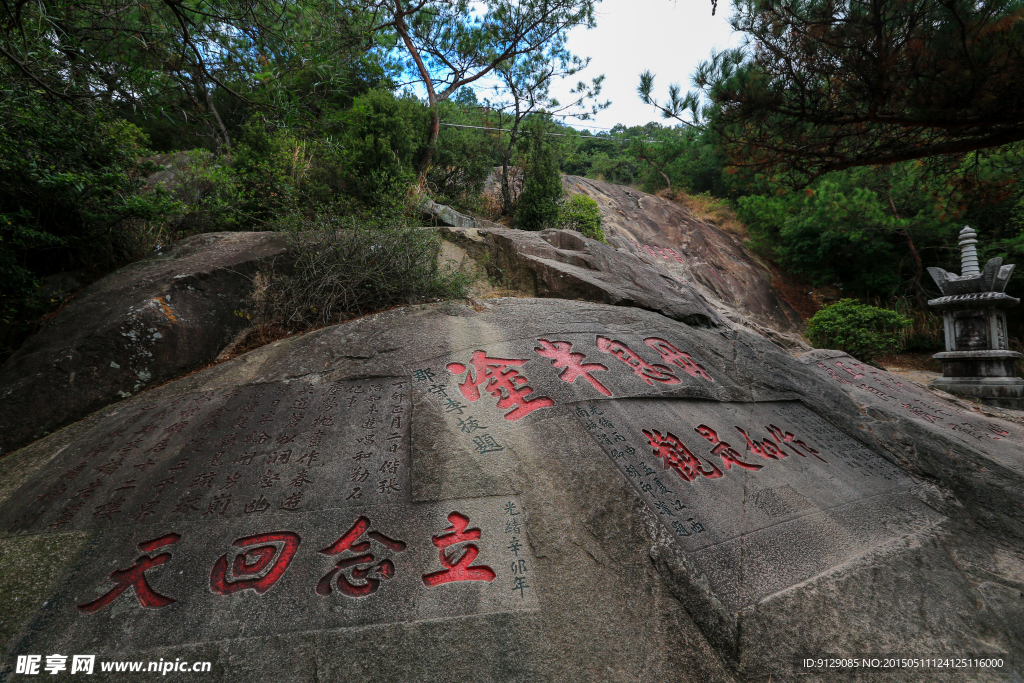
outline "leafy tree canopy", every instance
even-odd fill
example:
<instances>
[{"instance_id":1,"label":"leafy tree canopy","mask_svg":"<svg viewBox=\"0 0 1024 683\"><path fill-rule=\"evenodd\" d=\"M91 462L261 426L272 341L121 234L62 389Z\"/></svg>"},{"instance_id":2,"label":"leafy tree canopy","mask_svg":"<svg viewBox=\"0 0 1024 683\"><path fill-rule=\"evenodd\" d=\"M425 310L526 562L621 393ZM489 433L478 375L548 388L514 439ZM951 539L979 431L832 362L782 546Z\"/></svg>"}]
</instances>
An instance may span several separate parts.
<instances>
[{"instance_id":1,"label":"leafy tree canopy","mask_svg":"<svg viewBox=\"0 0 1024 683\"><path fill-rule=\"evenodd\" d=\"M420 177L424 178L432 162L439 135L440 123L438 104L449 99L461 89L501 69L528 77L537 71L537 64L530 57L550 51L550 56L559 59L568 54L564 47L566 32L576 26L594 26L593 9L598 0L481 0L475 3L464 0L375 0L365 4L375 18L377 30L393 30L398 44L406 57L406 71L424 85L431 114L428 132L428 145L420 163ZM524 62L524 66L516 68L517 62Z\"/></svg>"}]
</instances>

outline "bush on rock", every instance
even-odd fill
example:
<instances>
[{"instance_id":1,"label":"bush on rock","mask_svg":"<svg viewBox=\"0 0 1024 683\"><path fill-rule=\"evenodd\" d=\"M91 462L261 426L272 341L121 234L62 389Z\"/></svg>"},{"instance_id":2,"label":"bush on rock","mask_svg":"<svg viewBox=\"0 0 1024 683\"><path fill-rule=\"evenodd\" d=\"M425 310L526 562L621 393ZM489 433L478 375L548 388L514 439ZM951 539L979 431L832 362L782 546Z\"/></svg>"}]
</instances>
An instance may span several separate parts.
<instances>
[{"instance_id":1,"label":"bush on rock","mask_svg":"<svg viewBox=\"0 0 1024 683\"><path fill-rule=\"evenodd\" d=\"M841 350L867 363L883 353L899 350L900 345L900 331L911 326L913 320L894 311L859 303L852 299L843 299L815 313L807 323L808 337L816 347Z\"/></svg>"},{"instance_id":2,"label":"bush on rock","mask_svg":"<svg viewBox=\"0 0 1024 683\"><path fill-rule=\"evenodd\" d=\"M590 238L606 243L604 232L601 226L601 216L599 206L595 200L582 194L575 194L559 208L559 226L564 229L574 230Z\"/></svg>"}]
</instances>

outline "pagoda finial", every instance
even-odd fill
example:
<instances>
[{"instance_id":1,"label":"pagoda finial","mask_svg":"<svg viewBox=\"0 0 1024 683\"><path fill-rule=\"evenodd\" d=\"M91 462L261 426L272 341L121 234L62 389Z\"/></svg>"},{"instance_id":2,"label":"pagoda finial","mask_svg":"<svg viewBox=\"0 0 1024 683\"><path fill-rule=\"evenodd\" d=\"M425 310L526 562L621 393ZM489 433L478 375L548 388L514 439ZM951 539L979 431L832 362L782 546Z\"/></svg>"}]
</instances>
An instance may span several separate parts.
<instances>
[{"instance_id":1,"label":"pagoda finial","mask_svg":"<svg viewBox=\"0 0 1024 683\"><path fill-rule=\"evenodd\" d=\"M978 259L975 245L978 243L976 231L966 225L959 234L959 244L962 250L961 259L961 277L973 276L980 274Z\"/></svg>"}]
</instances>

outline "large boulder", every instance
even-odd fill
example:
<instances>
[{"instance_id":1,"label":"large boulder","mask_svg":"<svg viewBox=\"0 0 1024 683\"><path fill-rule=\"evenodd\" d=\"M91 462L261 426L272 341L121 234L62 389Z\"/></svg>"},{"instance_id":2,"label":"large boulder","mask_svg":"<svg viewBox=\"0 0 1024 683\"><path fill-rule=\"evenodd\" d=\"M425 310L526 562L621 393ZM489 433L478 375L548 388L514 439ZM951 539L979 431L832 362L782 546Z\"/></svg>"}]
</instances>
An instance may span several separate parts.
<instances>
[{"instance_id":1,"label":"large boulder","mask_svg":"<svg viewBox=\"0 0 1024 683\"><path fill-rule=\"evenodd\" d=\"M239 313L252 289L252 279L260 260L284 254L287 242L279 232L206 233L182 240L162 254L124 268L91 285L9 358L0 371L0 455L118 400L211 362L231 339L249 324Z\"/></svg>"},{"instance_id":2,"label":"large boulder","mask_svg":"<svg viewBox=\"0 0 1024 683\"><path fill-rule=\"evenodd\" d=\"M953 658L964 681L1020 680L1024 654L1024 429L837 354L815 353L797 359L759 335L722 325L693 325L641 308L555 299L495 299L400 308L277 342L114 404L0 460L0 638L4 681L35 657L95 655L97 673L114 661L176 667L209 661L208 681L668 681L941 680ZM828 656L857 659L858 668L832 669ZM863 674L860 663L875 656L885 672ZM102 680L137 680L138 673L103 673ZM883 655L919 661L884 664Z\"/></svg>"},{"instance_id":3,"label":"large boulder","mask_svg":"<svg viewBox=\"0 0 1024 683\"><path fill-rule=\"evenodd\" d=\"M723 324L722 320L702 295L681 280L643 260L573 231L563 230L525 231L496 226L492 227L441 227L437 230L445 240L454 244L493 278L528 296L571 299L636 307L659 312L667 317L697 325ZM458 260L453 253L449 258Z\"/></svg>"},{"instance_id":4,"label":"large boulder","mask_svg":"<svg viewBox=\"0 0 1024 683\"><path fill-rule=\"evenodd\" d=\"M634 254L696 288L727 317L741 324L754 323L753 327L763 333L771 331L790 338L802 330L802 319L784 294L780 274L750 251L737 236L728 233L709 223L698 220L680 204L624 186L576 176L564 176L563 183L570 194L583 194L595 200L600 208L603 228L609 243L621 250Z\"/></svg>"}]
</instances>

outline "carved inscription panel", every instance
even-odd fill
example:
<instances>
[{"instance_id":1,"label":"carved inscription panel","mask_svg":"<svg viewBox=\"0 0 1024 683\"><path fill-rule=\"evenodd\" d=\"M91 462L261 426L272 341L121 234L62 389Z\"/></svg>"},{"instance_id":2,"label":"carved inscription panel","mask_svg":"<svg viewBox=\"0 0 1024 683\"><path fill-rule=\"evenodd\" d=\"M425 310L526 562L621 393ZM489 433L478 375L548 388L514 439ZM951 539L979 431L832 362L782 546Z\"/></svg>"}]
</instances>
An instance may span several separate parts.
<instances>
[{"instance_id":1,"label":"carved inscription panel","mask_svg":"<svg viewBox=\"0 0 1024 683\"><path fill-rule=\"evenodd\" d=\"M984 315L979 311L959 311L954 313L954 336L957 350L976 350L989 348L989 343L987 331L987 325Z\"/></svg>"},{"instance_id":2,"label":"carved inscription panel","mask_svg":"<svg viewBox=\"0 0 1024 683\"><path fill-rule=\"evenodd\" d=\"M113 415L57 457L0 509L0 537L88 530L95 533L36 619L49 620L55 612L63 625L60 630L27 628L33 643L19 642L19 648L128 647L171 644L508 611L537 609L538 580L527 534L527 515L517 498L474 498L413 505L409 496L410 378L394 377L316 385L298 382L265 384L184 396L137 406Z\"/></svg>"},{"instance_id":3,"label":"carved inscription panel","mask_svg":"<svg viewBox=\"0 0 1024 683\"><path fill-rule=\"evenodd\" d=\"M373 380L316 385L299 382L266 384L203 393L142 405L102 424L63 453L0 512L0 534L262 516L348 506L365 506L404 499L408 490L409 379L381 378Z\"/></svg>"},{"instance_id":4,"label":"carved inscription panel","mask_svg":"<svg viewBox=\"0 0 1024 683\"><path fill-rule=\"evenodd\" d=\"M527 536L527 514L515 497L492 497L416 505L401 503L291 514L279 513L225 520L222 524L172 522L102 530L49 608L67 626L60 635L43 630L35 646L77 645L131 647L193 642L424 619L537 609L537 569Z\"/></svg>"},{"instance_id":5,"label":"carved inscription panel","mask_svg":"<svg viewBox=\"0 0 1024 683\"><path fill-rule=\"evenodd\" d=\"M575 415L675 538L723 603L736 610L814 575L916 527L933 516L912 493L913 482L897 468L797 402L741 403L660 399L629 399L612 402L584 402L572 407Z\"/></svg>"}]
</instances>

